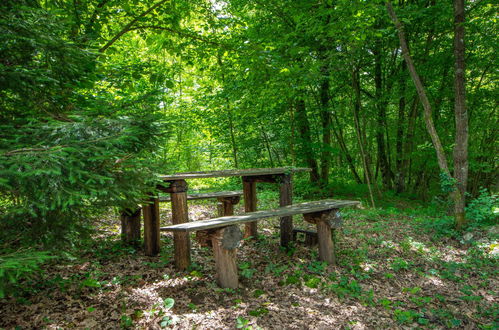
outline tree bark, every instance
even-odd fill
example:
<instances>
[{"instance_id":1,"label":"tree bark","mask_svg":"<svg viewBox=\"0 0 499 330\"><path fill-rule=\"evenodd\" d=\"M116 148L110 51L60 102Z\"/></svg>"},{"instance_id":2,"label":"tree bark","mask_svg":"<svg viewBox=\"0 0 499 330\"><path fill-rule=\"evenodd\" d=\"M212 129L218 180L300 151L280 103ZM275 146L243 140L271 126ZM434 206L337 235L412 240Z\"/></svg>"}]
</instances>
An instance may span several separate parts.
<instances>
[{"instance_id":1,"label":"tree bark","mask_svg":"<svg viewBox=\"0 0 499 330\"><path fill-rule=\"evenodd\" d=\"M331 150L330 152L332 135L331 132L331 124L332 126L331 114L329 110L329 98L330 100L329 90L330 86L329 77L330 71L329 66L326 62L321 68L322 80L320 87L321 118L322 130L322 141L321 164L321 182L323 185L327 185L329 180L329 173L331 165Z\"/></svg>"},{"instance_id":2,"label":"tree bark","mask_svg":"<svg viewBox=\"0 0 499 330\"><path fill-rule=\"evenodd\" d=\"M468 135L468 124L465 104L464 67L464 0L454 0L454 12L455 18L454 27L455 39L455 65L456 69L455 78L455 103L458 104L455 108L456 132L456 145L454 153L454 165L459 167L455 167L455 186L456 190L451 194L454 201L456 226L460 230L466 223L464 205L465 201L464 194L466 187L466 183L468 171L467 151ZM386 2L386 6L389 14L397 29L403 56L408 68L417 91L424 110L424 118L427 130L429 133L436 152L439 168L447 178L452 179L443 147L433 122L432 109L424 87L416 70L406 42L405 32L402 24L398 19L390 2Z\"/></svg>"},{"instance_id":3,"label":"tree bark","mask_svg":"<svg viewBox=\"0 0 499 330\"><path fill-rule=\"evenodd\" d=\"M314 156L314 153L312 147L312 140L311 136L310 125L306 112L305 103L303 99L298 99L296 105L296 123L297 123L300 136L301 143L303 156L304 156L308 167L312 169L310 176L310 180L313 184L319 182L319 178L318 165L317 161Z\"/></svg>"},{"instance_id":4,"label":"tree bark","mask_svg":"<svg viewBox=\"0 0 499 330\"><path fill-rule=\"evenodd\" d=\"M360 130L359 113L361 105L360 94L360 84L359 69L355 67L352 74L352 86L354 90L354 95L355 95L353 108L354 112L354 122L359 146L361 153L362 160L364 168L364 172L366 180L368 187L372 207L376 207L375 206L371 184L371 177L369 167L367 162L366 155L364 148L364 144L362 143L362 139Z\"/></svg>"},{"instance_id":5,"label":"tree bark","mask_svg":"<svg viewBox=\"0 0 499 330\"><path fill-rule=\"evenodd\" d=\"M454 85L455 99L454 106L456 130L454 153L454 177L457 181L457 189L455 194L459 195L456 199L455 207L456 223L458 230L466 225L465 210L465 194L467 185L468 173L468 116L466 106L465 83L465 46L464 42L465 34L465 11L464 0L454 0L454 42L455 74Z\"/></svg>"},{"instance_id":6,"label":"tree bark","mask_svg":"<svg viewBox=\"0 0 499 330\"><path fill-rule=\"evenodd\" d=\"M375 46L373 50L374 55L375 71L374 79L375 85L375 93L377 113L376 137L379 165L381 170L383 186L387 189L391 189L392 179L391 171L387 153L388 153L384 133L386 130L386 103L384 100L383 89L381 47L381 42L378 37L375 43Z\"/></svg>"},{"instance_id":7,"label":"tree bark","mask_svg":"<svg viewBox=\"0 0 499 330\"><path fill-rule=\"evenodd\" d=\"M439 166L442 171L447 175L450 176L448 165L444 150L437 132L434 126L432 116L432 109L424 87L418 74L408 48L403 26L397 17L390 2L386 3L388 12L397 29L403 56L420 99L423 106L425 123L435 149Z\"/></svg>"}]
</instances>

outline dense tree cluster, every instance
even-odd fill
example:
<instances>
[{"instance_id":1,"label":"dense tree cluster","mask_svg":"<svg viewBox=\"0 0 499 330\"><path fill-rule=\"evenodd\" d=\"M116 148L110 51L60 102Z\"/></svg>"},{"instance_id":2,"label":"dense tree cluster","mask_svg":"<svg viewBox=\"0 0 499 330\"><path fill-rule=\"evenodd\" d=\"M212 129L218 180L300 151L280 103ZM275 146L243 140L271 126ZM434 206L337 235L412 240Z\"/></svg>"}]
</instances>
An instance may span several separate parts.
<instances>
[{"instance_id":1,"label":"dense tree cluster","mask_svg":"<svg viewBox=\"0 0 499 330\"><path fill-rule=\"evenodd\" d=\"M423 114L423 107L406 65L395 25L391 20L384 1L249 1L243 0L221 1L152 0L142 1L88 0L7 0L0 7L0 205L3 216L2 226L20 225L37 233L58 231L109 205L127 207L141 200L154 178L153 172L291 165L312 167L311 181L323 186L343 180L368 185L373 194L388 190L428 199L442 188L455 191L455 172L450 161L448 175L439 166ZM454 22L455 12L450 2L427 0L402 0L392 4L405 33L405 41L432 108L431 118L445 154L451 160L456 140L455 111L455 26L465 26L466 98L469 127L469 161L468 192L475 196L481 187L492 188L496 179L495 148L498 123L495 75L497 45L495 11L491 0L465 2L465 23Z\"/></svg>"}]
</instances>

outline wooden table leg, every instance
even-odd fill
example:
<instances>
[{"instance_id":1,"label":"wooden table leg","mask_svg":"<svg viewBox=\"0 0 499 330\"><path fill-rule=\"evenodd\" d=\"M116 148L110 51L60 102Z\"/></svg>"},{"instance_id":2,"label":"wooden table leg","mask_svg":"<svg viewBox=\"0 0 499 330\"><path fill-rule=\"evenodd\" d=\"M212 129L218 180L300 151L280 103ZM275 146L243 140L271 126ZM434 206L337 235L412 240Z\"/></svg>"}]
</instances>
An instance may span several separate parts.
<instances>
[{"instance_id":1,"label":"wooden table leg","mask_svg":"<svg viewBox=\"0 0 499 330\"><path fill-rule=\"evenodd\" d=\"M172 224L179 224L189 222L188 216L187 199L187 183L183 180L179 180L171 183L170 187L170 191L172 210ZM189 233L183 232L174 232L174 253L175 265L178 270L185 270L190 264L190 242Z\"/></svg>"},{"instance_id":2,"label":"wooden table leg","mask_svg":"<svg viewBox=\"0 0 499 330\"><path fill-rule=\"evenodd\" d=\"M144 234L145 254L148 256L156 256L160 251L160 230L159 207L159 200L157 196L151 196L148 202L143 205L144 230Z\"/></svg>"},{"instance_id":3,"label":"wooden table leg","mask_svg":"<svg viewBox=\"0 0 499 330\"><path fill-rule=\"evenodd\" d=\"M219 206L218 215L221 217L225 216L234 215L234 205L238 204L240 200L240 196L237 196L233 197L220 197L218 198Z\"/></svg>"},{"instance_id":4,"label":"wooden table leg","mask_svg":"<svg viewBox=\"0 0 499 330\"><path fill-rule=\"evenodd\" d=\"M249 180L245 177L242 177L243 184L243 188L244 204L245 212L253 212L257 210L256 184L256 182L250 179ZM250 222L245 225L245 229L244 238L252 237L255 238L257 237L257 222Z\"/></svg>"},{"instance_id":5,"label":"wooden table leg","mask_svg":"<svg viewBox=\"0 0 499 330\"><path fill-rule=\"evenodd\" d=\"M121 234L123 242L133 246L137 246L141 236L141 208L137 207L136 209L128 209L122 210L120 215L121 223Z\"/></svg>"},{"instance_id":6,"label":"wooden table leg","mask_svg":"<svg viewBox=\"0 0 499 330\"><path fill-rule=\"evenodd\" d=\"M286 217L281 217L280 220L280 244L284 247L288 247L293 238L293 224L291 215ZM292 205L292 179L291 174L282 175L282 179L280 185L280 206Z\"/></svg>"},{"instance_id":7,"label":"wooden table leg","mask_svg":"<svg viewBox=\"0 0 499 330\"><path fill-rule=\"evenodd\" d=\"M333 265L336 263L335 256L335 248L334 243L332 239L332 231L337 228L341 225L341 215L337 209L334 209L330 211L319 212L304 214L304 220L310 223L316 224L317 228L317 232L319 249L319 260L324 261L328 263Z\"/></svg>"}]
</instances>

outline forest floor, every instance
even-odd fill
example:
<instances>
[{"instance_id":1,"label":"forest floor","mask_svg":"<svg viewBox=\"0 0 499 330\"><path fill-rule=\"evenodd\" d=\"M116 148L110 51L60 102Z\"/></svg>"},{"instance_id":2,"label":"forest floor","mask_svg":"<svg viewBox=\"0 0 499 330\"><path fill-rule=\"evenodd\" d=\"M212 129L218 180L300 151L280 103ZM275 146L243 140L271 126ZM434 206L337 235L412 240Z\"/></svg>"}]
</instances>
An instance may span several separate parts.
<instances>
[{"instance_id":1,"label":"forest floor","mask_svg":"<svg viewBox=\"0 0 499 330\"><path fill-rule=\"evenodd\" d=\"M217 288L213 258L210 250L193 243L191 270L180 273L174 270L172 256L172 236L163 233L161 257L145 257L142 251L123 246L119 239L119 219L112 214L98 222L99 236L75 258L60 261L47 267L34 287L22 297L6 299L0 305L0 328L106 328L255 329L259 328L290 329L438 328L497 329L499 324L497 249L497 226L473 234L472 242L435 235L421 226L421 217L394 208L382 210L358 209L344 212L344 228L336 235L338 266L327 266L317 260L317 249L298 242L294 249L286 252L280 249L276 218L258 223L260 236L257 241L245 241L237 253L241 288L234 290ZM214 202L190 205L190 219L206 219L215 213ZM162 205L162 219L169 219L169 205ZM297 216L294 226L308 228ZM267 200L271 204L277 200Z\"/></svg>"}]
</instances>

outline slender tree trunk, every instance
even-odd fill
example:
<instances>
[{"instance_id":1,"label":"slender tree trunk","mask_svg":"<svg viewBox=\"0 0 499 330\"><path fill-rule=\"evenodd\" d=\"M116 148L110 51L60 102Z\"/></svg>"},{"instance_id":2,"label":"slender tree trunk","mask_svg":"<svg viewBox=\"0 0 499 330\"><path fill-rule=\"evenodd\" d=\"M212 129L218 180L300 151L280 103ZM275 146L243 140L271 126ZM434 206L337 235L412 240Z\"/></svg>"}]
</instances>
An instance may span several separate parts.
<instances>
[{"instance_id":1,"label":"slender tree trunk","mask_svg":"<svg viewBox=\"0 0 499 330\"><path fill-rule=\"evenodd\" d=\"M455 88L455 103L458 104L455 108L456 128L456 148L454 153L454 157L458 156L457 163L462 167L457 168L456 177L456 190L452 195L454 200L455 210L456 228L461 228L465 225L464 194L466 187L466 183L460 180L467 180L468 167L467 156L468 127L467 120L467 115L465 106L464 79L464 0L454 0L455 22L455 61L456 65ZM404 58L424 109L424 118L427 130L429 133L436 152L438 162L440 169L448 179L452 179L443 147L433 122L431 106L424 87L416 70L406 42L405 32L403 26L397 17L390 2L386 2L386 6L389 14L397 29L401 47Z\"/></svg>"},{"instance_id":2,"label":"slender tree trunk","mask_svg":"<svg viewBox=\"0 0 499 330\"><path fill-rule=\"evenodd\" d=\"M466 225L465 210L465 194L467 185L468 173L468 116L466 107L465 86L465 46L464 42L465 34L465 9L464 0L454 0L454 43L455 73L454 86L455 100L454 104L455 116L456 130L454 154L454 176L457 181L457 186L456 195L460 195L456 200L455 209L456 223L458 230Z\"/></svg>"},{"instance_id":3,"label":"slender tree trunk","mask_svg":"<svg viewBox=\"0 0 499 330\"><path fill-rule=\"evenodd\" d=\"M377 38L373 51L374 55L375 73L374 77L375 87L375 93L377 113L376 137L378 158L378 166L381 170L383 186L388 189L391 189L391 185L392 179L390 166L388 161L387 150L385 141L386 121L386 103L384 100L383 89L381 47L381 41Z\"/></svg>"},{"instance_id":4,"label":"slender tree trunk","mask_svg":"<svg viewBox=\"0 0 499 330\"><path fill-rule=\"evenodd\" d=\"M329 77L329 71L328 64L324 64L321 70L323 76L320 88L321 115L322 131L322 141L321 164L321 184L327 185L329 178L329 173L331 165L331 150L330 152L332 135L331 132L331 124L332 126L331 114L329 110L329 98L330 100L329 91L330 86Z\"/></svg>"},{"instance_id":5,"label":"slender tree trunk","mask_svg":"<svg viewBox=\"0 0 499 330\"><path fill-rule=\"evenodd\" d=\"M305 103L303 99L298 99L296 105L296 121L301 140L302 152L308 167L310 167L312 170L310 174L310 181L313 183L319 183L319 178L318 163L314 156L314 153L312 147L312 141L309 121L306 112Z\"/></svg>"},{"instance_id":6,"label":"slender tree trunk","mask_svg":"<svg viewBox=\"0 0 499 330\"><path fill-rule=\"evenodd\" d=\"M339 120L336 114L333 114L333 118L336 125L336 129L334 125L332 126L335 137L347 161L347 163L351 171L354 176L355 181L360 184L363 183L355 167L354 161L351 155L345 142L345 140L343 136L343 131L339 122Z\"/></svg>"},{"instance_id":7,"label":"slender tree trunk","mask_svg":"<svg viewBox=\"0 0 499 330\"><path fill-rule=\"evenodd\" d=\"M358 68L354 68L352 75L352 86L354 90L354 108L353 106L354 114L354 121L359 147L361 154L364 170L365 177L367 183L372 207L376 207L375 206L371 184L371 177L366 155L363 144L360 129L359 114L361 106L360 93L360 85L359 72Z\"/></svg>"},{"instance_id":8,"label":"slender tree trunk","mask_svg":"<svg viewBox=\"0 0 499 330\"><path fill-rule=\"evenodd\" d=\"M232 111L229 107L230 102L227 96L226 98L227 114L229 127L229 131L231 143L232 153L233 154L234 166L236 169L239 168L238 157L238 153L236 141L235 136L235 131L234 127ZM219 65L221 70L221 74L222 82L225 83L225 76L223 63L219 53L217 56L217 61Z\"/></svg>"},{"instance_id":9,"label":"slender tree trunk","mask_svg":"<svg viewBox=\"0 0 499 330\"><path fill-rule=\"evenodd\" d=\"M405 120L405 113L406 99L405 95L406 89L406 78L405 71L402 63L402 68L400 76L399 85L399 98L398 117L397 122L396 145L396 164L397 172L395 180L396 190L397 193L402 193L405 189L404 181L403 160L403 128Z\"/></svg>"}]
</instances>

